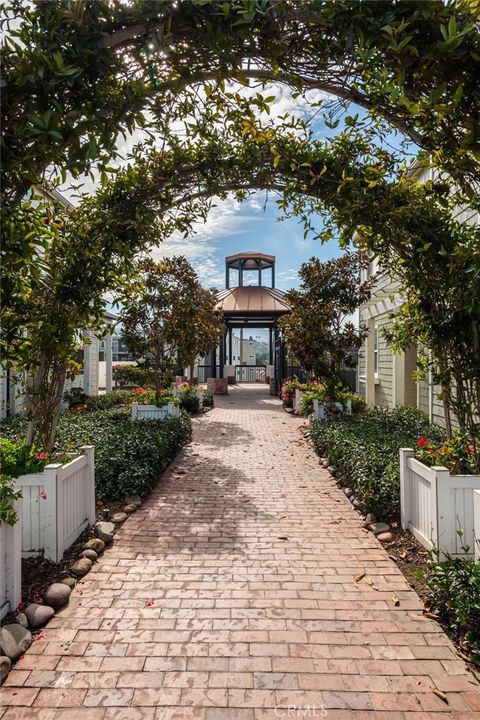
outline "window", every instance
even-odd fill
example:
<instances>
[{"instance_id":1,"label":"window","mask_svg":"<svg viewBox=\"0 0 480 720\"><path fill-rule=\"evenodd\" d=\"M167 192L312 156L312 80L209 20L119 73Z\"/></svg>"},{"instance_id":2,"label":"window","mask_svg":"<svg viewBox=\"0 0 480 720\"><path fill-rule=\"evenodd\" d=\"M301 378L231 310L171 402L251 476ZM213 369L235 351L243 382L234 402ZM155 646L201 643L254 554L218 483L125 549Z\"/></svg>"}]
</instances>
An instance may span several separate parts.
<instances>
[{"instance_id":1,"label":"window","mask_svg":"<svg viewBox=\"0 0 480 720\"><path fill-rule=\"evenodd\" d=\"M378 374L378 362L379 340L379 329L376 325L374 329L373 342L373 358L374 374L377 378Z\"/></svg>"},{"instance_id":2,"label":"window","mask_svg":"<svg viewBox=\"0 0 480 720\"><path fill-rule=\"evenodd\" d=\"M370 260L367 267L366 272L367 279L373 276L377 273L378 269L378 262L376 257L374 257L370 259Z\"/></svg>"}]
</instances>

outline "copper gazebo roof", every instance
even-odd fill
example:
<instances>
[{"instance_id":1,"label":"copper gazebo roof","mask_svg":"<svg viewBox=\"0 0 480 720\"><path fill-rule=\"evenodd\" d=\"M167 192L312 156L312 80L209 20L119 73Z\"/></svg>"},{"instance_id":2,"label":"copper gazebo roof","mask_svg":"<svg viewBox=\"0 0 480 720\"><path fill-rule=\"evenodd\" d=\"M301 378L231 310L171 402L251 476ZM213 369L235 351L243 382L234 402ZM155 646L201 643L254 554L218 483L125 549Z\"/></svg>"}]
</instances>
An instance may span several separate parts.
<instances>
[{"instance_id":1,"label":"copper gazebo roof","mask_svg":"<svg viewBox=\"0 0 480 720\"><path fill-rule=\"evenodd\" d=\"M254 315L267 313L273 315L281 315L289 312L290 308L285 299L285 293L278 289L261 286L242 286L220 291L217 295L217 302L216 309L229 315L244 314Z\"/></svg>"}]
</instances>

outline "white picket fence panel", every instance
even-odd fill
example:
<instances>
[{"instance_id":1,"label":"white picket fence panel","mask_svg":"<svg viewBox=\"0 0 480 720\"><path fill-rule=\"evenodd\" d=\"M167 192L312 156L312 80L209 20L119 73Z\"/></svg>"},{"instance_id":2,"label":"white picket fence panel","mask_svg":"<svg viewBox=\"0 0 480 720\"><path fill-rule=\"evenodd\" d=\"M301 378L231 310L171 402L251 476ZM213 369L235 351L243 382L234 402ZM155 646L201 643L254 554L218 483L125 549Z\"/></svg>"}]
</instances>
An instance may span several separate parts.
<instances>
[{"instance_id":1,"label":"white picket fence panel","mask_svg":"<svg viewBox=\"0 0 480 720\"><path fill-rule=\"evenodd\" d=\"M474 502L473 501L474 509L474 525L475 547L475 560L480 563L480 490L474 490L473 494Z\"/></svg>"},{"instance_id":2,"label":"white picket fence panel","mask_svg":"<svg viewBox=\"0 0 480 720\"><path fill-rule=\"evenodd\" d=\"M132 403L131 416L133 420L162 420L170 418L179 417L180 415L180 409L177 405L170 403L162 407L158 407L154 405L141 405L137 403Z\"/></svg>"},{"instance_id":3,"label":"white picket fence panel","mask_svg":"<svg viewBox=\"0 0 480 720\"><path fill-rule=\"evenodd\" d=\"M16 609L21 600L21 563L22 541L22 499L14 502L14 509L17 515L17 522L12 526L0 521L0 620L4 618L9 612Z\"/></svg>"},{"instance_id":4,"label":"white picket fence panel","mask_svg":"<svg viewBox=\"0 0 480 720\"><path fill-rule=\"evenodd\" d=\"M47 465L42 472L20 476L15 481L15 485L22 493L22 552L25 557L42 551L45 557L55 562L60 562L64 552L87 527L95 522L95 479L94 446L83 446L81 455L65 465L57 464Z\"/></svg>"},{"instance_id":5,"label":"white picket fence panel","mask_svg":"<svg viewBox=\"0 0 480 720\"><path fill-rule=\"evenodd\" d=\"M429 549L436 548L442 557L448 554L453 557L474 558L476 539L474 516L474 501L476 497L475 490L480 490L480 475L452 475L445 467L428 467L414 458L414 450L402 448L400 452L400 473L401 519L402 528L411 532L423 546ZM477 538L480 527L480 508L477 526ZM467 546L469 551L465 552Z\"/></svg>"}]
</instances>

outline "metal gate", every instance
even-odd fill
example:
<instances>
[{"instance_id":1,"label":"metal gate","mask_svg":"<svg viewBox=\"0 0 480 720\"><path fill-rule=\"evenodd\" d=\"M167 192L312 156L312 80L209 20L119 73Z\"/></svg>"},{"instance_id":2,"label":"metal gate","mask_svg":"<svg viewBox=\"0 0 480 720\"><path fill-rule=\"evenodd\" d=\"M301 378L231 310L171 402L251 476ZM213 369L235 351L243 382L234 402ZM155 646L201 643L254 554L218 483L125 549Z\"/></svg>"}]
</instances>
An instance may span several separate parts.
<instances>
[{"instance_id":1,"label":"metal gate","mask_svg":"<svg viewBox=\"0 0 480 720\"><path fill-rule=\"evenodd\" d=\"M235 381L242 383L266 383L266 365L235 365Z\"/></svg>"}]
</instances>

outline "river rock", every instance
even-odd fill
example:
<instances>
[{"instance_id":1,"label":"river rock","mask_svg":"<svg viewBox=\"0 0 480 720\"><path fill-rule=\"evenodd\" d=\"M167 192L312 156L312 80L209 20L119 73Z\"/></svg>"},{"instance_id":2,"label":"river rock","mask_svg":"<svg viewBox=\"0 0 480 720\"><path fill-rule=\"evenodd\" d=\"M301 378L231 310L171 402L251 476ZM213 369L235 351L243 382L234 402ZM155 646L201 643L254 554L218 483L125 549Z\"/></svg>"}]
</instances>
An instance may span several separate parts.
<instances>
[{"instance_id":1,"label":"river rock","mask_svg":"<svg viewBox=\"0 0 480 720\"><path fill-rule=\"evenodd\" d=\"M336 474L336 468L333 466L329 465L327 468L327 471L333 476L337 475Z\"/></svg>"},{"instance_id":2,"label":"river rock","mask_svg":"<svg viewBox=\"0 0 480 720\"><path fill-rule=\"evenodd\" d=\"M97 522L94 528L95 536L100 539L107 545L112 542L115 529L115 525L111 522L104 521L100 522Z\"/></svg>"},{"instance_id":3,"label":"river rock","mask_svg":"<svg viewBox=\"0 0 480 720\"><path fill-rule=\"evenodd\" d=\"M18 624L25 628L28 628L28 620L25 614L23 612L17 614L15 619Z\"/></svg>"},{"instance_id":4,"label":"river rock","mask_svg":"<svg viewBox=\"0 0 480 720\"><path fill-rule=\"evenodd\" d=\"M349 498L353 495L353 491L351 488L347 487L345 489L344 487L344 492L347 497L348 498Z\"/></svg>"},{"instance_id":5,"label":"river rock","mask_svg":"<svg viewBox=\"0 0 480 720\"><path fill-rule=\"evenodd\" d=\"M32 603L27 606L25 610L25 614L28 620L30 628L37 628L46 624L55 614L54 609L48 605Z\"/></svg>"},{"instance_id":6,"label":"river rock","mask_svg":"<svg viewBox=\"0 0 480 720\"><path fill-rule=\"evenodd\" d=\"M82 577L88 573L92 566L92 561L87 558L83 557L78 560L70 567L70 571L74 576L79 578Z\"/></svg>"},{"instance_id":7,"label":"river rock","mask_svg":"<svg viewBox=\"0 0 480 720\"><path fill-rule=\"evenodd\" d=\"M392 533L390 532L383 532L378 534L377 533L376 537L379 541L384 542L390 542L392 539Z\"/></svg>"},{"instance_id":8,"label":"river rock","mask_svg":"<svg viewBox=\"0 0 480 720\"><path fill-rule=\"evenodd\" d=\"M98 558L98 555L96 551L92 549L87 549L82 552L82 557L88 558L88 559L92 561L92 563L96 562Z\"/></svg>"},{"instance_id":9,"label":"river rock","mask_svg":"<svg viewBox=\"0 0 480 720\"><path fill-rule=\"evenodd\" d=\"M126 513L122 512L118 512L113 515L112 520L114 524L118 523L122 523L126 520L128 516Z\"/></svg>"},{"instance_id":10,"label":"river rock","mask_svg":"<svg viewBox=\"0 0 480 720\"><path fill-rule=\"evenodd\" d=\"M83 549L86 550L94 550L97 554L101 554L105 549L105 545L104 541L99 538L92 538L84 544Z\"/></svg>"},{"instance_id":11,"label":"river rock","mask_svg":"<svg viewBox=\"0 0 480 720\"><path fill-rule=\"evenodd\" d=\"M32 636L29 630L16 623L6 625L0 628L0 647L3 655L5 655L11 660L15 660L22 655L29 648L32 643Z\"/></svg>"},{"instance_id":12,"label":"river rock","mask_svg":"<svg viewBox=\"0 0 480 720\"><path fill-rule=\"evenodd\" d=\"M127 514L128 515L133 513L136 512L137 508L137 505L133 504L128 504L123 508L123 512Z\"/></svg>"},{"instance_id":13,"label":"river rock","mask_svg":"<svg viewBox=\"0 0 480 720\"><path fill-rule=\"evenodd\" d=\"M64 583L52 583L47 589L43 597L45 603L57 610L67 604L72 590Z\"/></svg>"},{"instance_id":14,"label":"river rock","mask_svg":"<svg viewBox=\"0 0 480 720\"><path fill-rule=\"evenodd\" d=\"M75 578L68 576L58 580L58 582L65 585L71 589L71 591L75 587L77 582Z\"/></svg>"},{"instance_id":15,"label":"river rock","mask_svg":"<svg viewBox=\"0 0 480 720\"><path fill-rule=\"evenodd\" d=\"M387 532L390 530L390 526L388 524L381 522L374 522L369 525L369 529L371 530L374 535L378 535L382 533Z\"/></svg>"},{"instance_id":16,"label":"river rock","mask_svg":"<svg viewBox=\"0 0 480 720\"><path fill-rule=\"evenodd\" d=\"M0 656L0 685L2 685L8 674L10 670L11 666L11 661L9 657L5 656Z\"/></svg>"},{"instance_id":17,"label":"river rock","mask_svg":"<svg viewBox=\"0 0 480 720\"><path fill-rule=\"evenodd\" d=\"M356 498L352 500L352 502L353 506L358 509L359 508L361 507L361 501Z\"/></svg>"},{"instance_id":18,"label":"river rock","mask_svg":"<svg viewBox=\"0 0 480 720\"><path fill-rule=\"evenodd\" d=\"M369 514L368 512L365 518L365 525L368 526L376 522L376 516L374 513L370 512Z\"/></svg>"},{"instance_id":19,"label":"river rock","mask_svg":"<svg viewBox=\"0 0 480 720\"><path fill-rule=\"evenodd\" d=\"M125 498L124 502L128 505L129 504L133 504L139 507L141 506L142 502L141 498L137 495L132 495L125 497Z\"/></svg>"}]
</instances>

